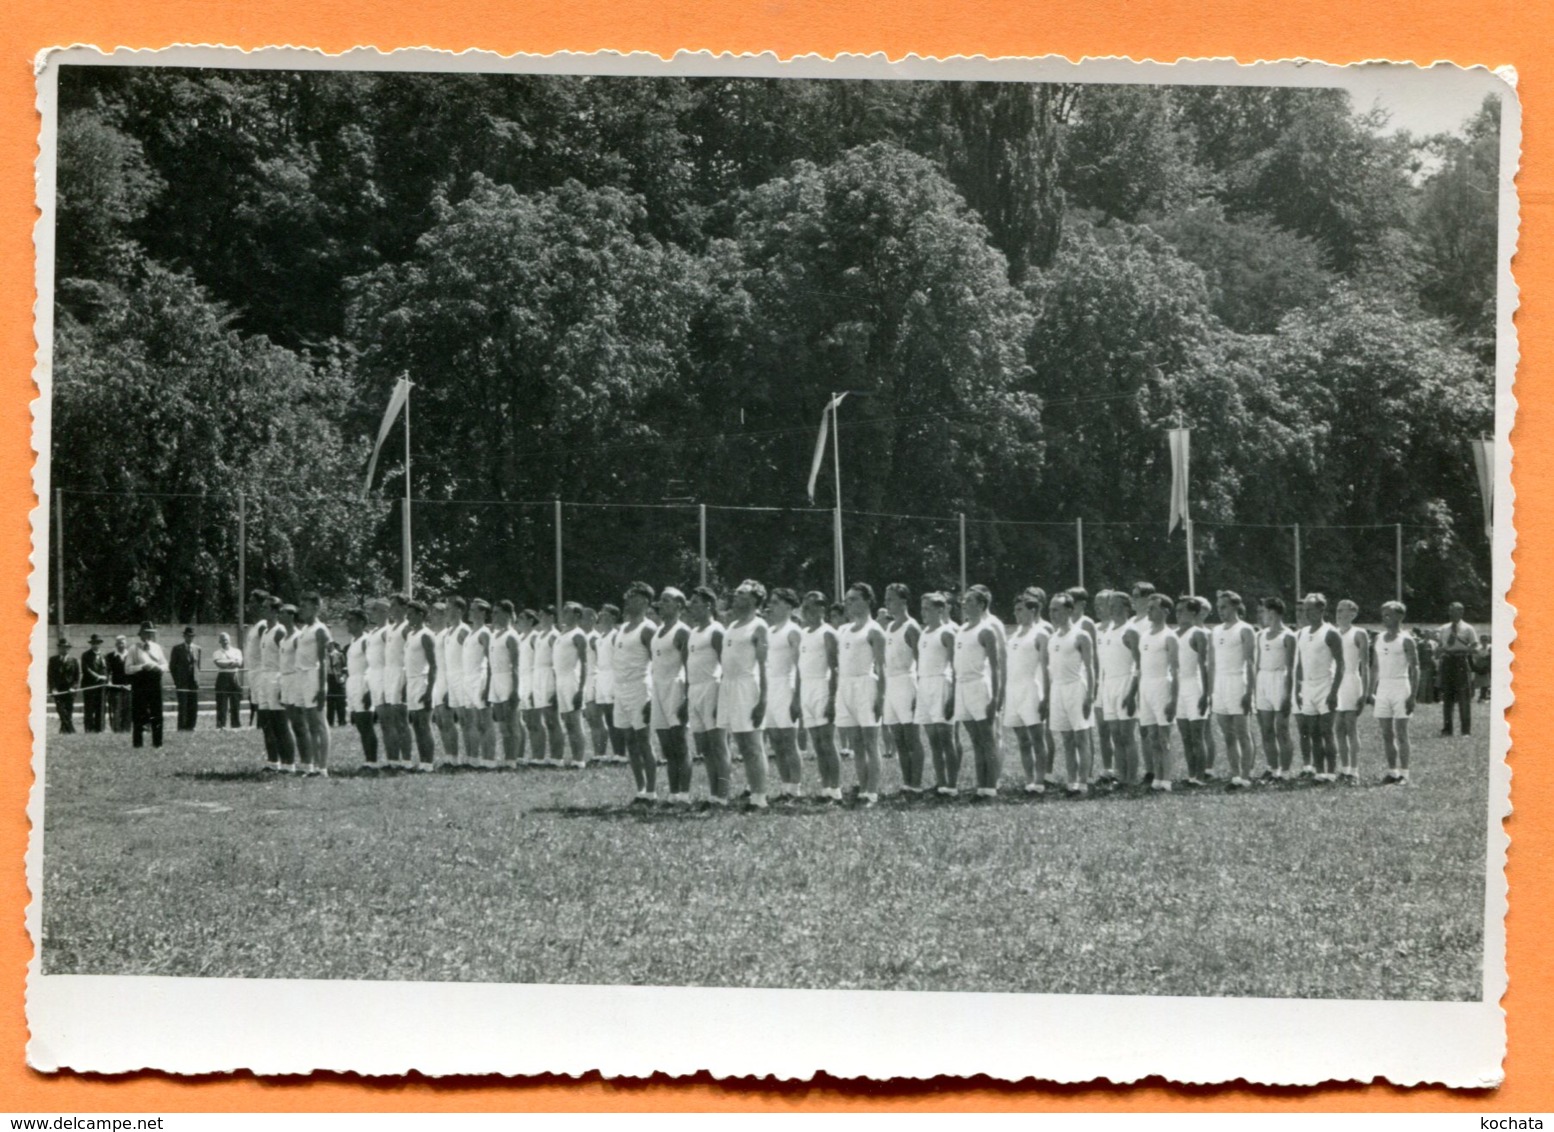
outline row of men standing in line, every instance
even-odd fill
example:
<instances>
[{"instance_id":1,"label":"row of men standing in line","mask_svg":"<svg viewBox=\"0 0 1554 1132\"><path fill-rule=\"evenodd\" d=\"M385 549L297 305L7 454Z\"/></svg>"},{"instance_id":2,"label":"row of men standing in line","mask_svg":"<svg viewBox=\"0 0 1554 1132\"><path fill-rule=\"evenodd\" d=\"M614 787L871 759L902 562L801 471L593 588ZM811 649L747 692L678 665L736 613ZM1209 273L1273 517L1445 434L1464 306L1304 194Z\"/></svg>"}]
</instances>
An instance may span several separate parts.
<instances>
[{"instance_id":1,"label":"row of men standing in line","mask_svg":"<svg viewBox=\"0 0 1554 1132\"><path fill-rule=\"evenodd\" d=\"M175 693L178 730L193 730L198 716L200 675L204 650L194 639L195 629L185 626L182 641L166 655L157 641L157 626L144 621L134 641L118 635L113 650L102 652L103 637L93 632L86 651L78 661L71 653L69 638L58 638L56 654L48 663L47 682L60 722L61 733L74 733L74 702L79 692L83 705L83 729L91 734L108 728L115 732L134 731L134 745L140 746L143 732L150 729L154 746L160 746L164 705L163 674L171 675ZM239 726L242 691L237 678L242 666L242 653L231 648L229 635L221 632L215 656L217 727Z\"/></svg>"}]
</instances>

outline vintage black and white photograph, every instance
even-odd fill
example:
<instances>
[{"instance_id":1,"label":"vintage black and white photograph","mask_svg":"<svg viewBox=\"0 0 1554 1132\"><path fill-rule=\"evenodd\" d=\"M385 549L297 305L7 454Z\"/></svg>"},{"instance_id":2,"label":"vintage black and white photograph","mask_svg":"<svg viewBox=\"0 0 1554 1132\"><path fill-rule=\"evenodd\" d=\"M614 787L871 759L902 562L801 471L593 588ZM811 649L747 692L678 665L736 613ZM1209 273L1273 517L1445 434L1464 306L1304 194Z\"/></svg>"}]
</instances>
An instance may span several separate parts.
<instances>
[{"instance_id":1,"label":"vintage black and white photograph","mask_svg":"<svg viewBox=\"0 0 1554 1132\"><path fill-rule=\"evenodd\" d=\"M865 1051L905 1008L927 1043L990 1019L978 1041L1031 1051L1066 1040L1118 1075L1130 1030L1201 1049L1140 1055L1135 1075L1212 1056L1196 1080L1389 1075L1488 1084L1500 1071L1508 702L1515 87L1494 73L1447 68L58 52L41 71L31 986L34 1064L531 1072L678 1064L613 1058L653 1017L740 1048L728 1027L784 1033L795 996L717 992L869 992L801 999ZM339 991L338 1044L289 1055L245 1007L208 1021L219 1064L80 1037L94 993L303 1010ZM372 1010L416 983L417 1010L483 1009L529 987L478 1058ZM1299 1034L1363 1034L1368 1056L1335 1070ZM611 990L659 988L648 1015L612 1031ZM1285 1028L1272 1072L1234 1035Z\"/></svg>"}]
</instances>

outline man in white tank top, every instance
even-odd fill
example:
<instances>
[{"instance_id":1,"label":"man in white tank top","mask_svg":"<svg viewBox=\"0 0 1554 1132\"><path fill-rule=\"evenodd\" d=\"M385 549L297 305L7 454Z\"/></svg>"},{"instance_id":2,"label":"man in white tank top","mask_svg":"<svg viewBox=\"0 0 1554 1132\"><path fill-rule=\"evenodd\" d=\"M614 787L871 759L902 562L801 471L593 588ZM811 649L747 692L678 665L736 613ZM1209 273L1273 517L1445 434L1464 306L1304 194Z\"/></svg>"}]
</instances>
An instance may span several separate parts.
<instances>
[{"instance_id":1,"label":"man in white tank top","mask_svg":"<svg viewBox=\"0 0 1554 1132\"><path fill-rule=\"evenodd\" d=\"M1138 633L1130 624L1132 609L1128 596L1118 591L1108 591L1096 601L1097 615L1106 619L1097 632L1100 681L1097 717L1100 723L1103 765L1102 782L1135 785L1139 778L1136 727L1138 684ZM1108 766L1106 759L1108 744L1114 761Z\"/></svg>"},{"instance_id":2,"label":"man in white tank top","mask_svg":"<svg viewBox=\"0 0 1554 1132\"><path fill-rule=\"evenodd\" d=\"M1014 604L1016 628L1006 641L1008 671L1003 722L1016 736L1026 780L1024 788L1027 794L1038 795L1045 792L1046 767L1042 704L1046 683L1042 671L1046 663L1049 632L1039 621L1039 598L1028 589L1017 597Z\"/></svg>"},{"instance_id":3,"label":"man in white tank top","mask_svg":"<svg viewBox=\"0 0 1554 1132\"><path fill-rule=\"evenodd\" d=\"M1289 730L1289 718L1294 701L1295 635L1285 624L1285 605L1281 598L1272 595L1259 602L1264 616L1264 626L1256 635L1257 648L1254 675L1254 701L1269 777L1278 783L1293 778L1293 745Z\"/></svg>"},{"instance_id":4,"label":"man in white tank top","mask_svg":"<svg viewBox=\"0 0 1554 1132\"><path fill-rule=\"evenodd\" d=\"M690 735L707 775L710 800L716 804L727 804L731 790L731 769L725 733L719 725L718 703L721 689L724 628L716 619L716 593L702 585L690 593L687 612L690 627L686 649L686 703ZM690 803L688 790L678 800L682 803Z\"/></svg>"},{"instance_id":5,"label":"man in white tank top","mask_svg":"<svg viewBox=\"0 0 1554 1132\"><path fill-rule=\"evenodd\" d=\"M838 680L836 700L836 721L842 750L853 750L858 784L858 802L866 808L877 804L880 780L879 723L883 711L884 687L881 675L884 669L884 635L872 615L875 599L872 587L859 581L848 589L845 604L846 613L850 619L838 632Z\"/></svg>"},{"instance_id":6,"label":"man in white tank top","mask_svg":"<svg viewBox=\"0 0 1554 1132\"><path fill-rule=\"evenodd\" d=\"M515 671L515 729L521 738L519 742L524 752L521 763L527 766L543 765L547 752L543 746L535 747L534 736L540 727L534 702L535 680L535 647L538 636L539 615L537 611L527 608L517 611L515 629L517 663Z\"/></svg>"},{"instance_id":7,"label":"man in white tank top","mask_svg":"<svg viewBox=\"0 0 1554 1132\"><path fill-rule=\"evenodd\" d=\"M839 802L842 797L840 786L841 767L835 732L839 650L836 631L827 621L828 606L825 595L817 591L808 591L802 600L801 613L804 623L800 638L798 658L795 670L802 721L815 751L821 784L818 797L827 802Z\"/></svg>"},{"instance_id":8,"label":"man in white tank top","mask_svg":"<svg viewBox=\"0 0 1554 1132\"><path fill-rule=\"evenodd\" d=\"M625 733L616 727L614 719L615 679L614 671L616 644L621 618L621 609L612 603L606 603L601 607L596 624L596 639L594 659L595 671L595 713L606 744L601 753L601 759L622 764L628 761L625 744Z\"/></svg>"},{"instance_id":9,"label":"man in white tank top","mask_svg":"<svg viewBox=\"0 0 1554 1132\"><path fill-rule=\"evenodd\" d=\"M489 654L491 675L490 690L492 725L500 745L501 765L510 769L521 764L526 753L526 734L519 724L517 701L518 677L518 635L514 624L517 611L511 599L501 599L493 607L494 626Z\"/></svg>"},{"instance_id":10,"label":"man in white tank top","mask_svg":"<svg viewBox=\"0 0 1554 1132\"><path fill-rule=\"evenodd\" d=\"M902 780L902 791L909 799L923 795L924 751L915 722L917 690L917 649L922 630L910 611L910 589L902 583L890 583L885 590L886 604L891 616L890 626L885 632L885 672L884 725L886 732L892 736Z\"/></svg>"},{"instance_id":11,"label":"man in white tank top","mask_svg":"<svg viewBox=\"0 0 1554 1132\"><path fill-rule=\"evenodd\" d=\"M763 730L772 750L778 777L776 792L779 801L802 796L802 762L797 741L797 729L802 717L797 670L802 631L792 618L800 603L798 596L791 588L778 587L771 590L767 610L767 677L768 689Z\"/></svg>"},{"instance_id":12,"label":"man in white tank top","mask_svg":"<svg viewBox=\"0 0 1554 1132\"><path fill-rule=\"evenodd\" d=\"M282 769L295 774L306 774L311 763L310 750L311 736L306 723L301 714L301 703L297 670L297 648L299 637L296 604L284 603L278 608L278 627L275 634L279 653L278 663L280 696L295 749L295 763Z\"/></svg>"},{"instance_id":13,"label":"man in white tank top","mask_svg":"<svg viewBox=\"0 0 1554 1132\"><path fill-rule=\"evenodd\" d=\"M431 606L432 621L429 627L433 634L436 667L432 691L433 721L437 728L442 745L444 759L451 763L458 763L460 754L459 736L455 709L450 705L449 666L448 644L454 617L446 600L439 600Z\"/></svg>"},{"instance_id":14,"label":"man in white tank top","mask_svg":"<svg viewBox=\"0 0 1554 1132\"><path fill-rule=\"evenodd\" d=\"M436 649L433 633L426 627L427 605L419 600L411 600L406 604L407 622L405 646L406 705L409 725L419 757L418 771L429 774L435 766L435 748L432 729L432 687L435 680L436 662Z\"/></svg>"},{"instance_id":15,"label":"man in white tank top","mask_svg":"<svg viewBox=\"0 0 1554 1132\"><path fill-rule=\"evenodd\" d=\"M1152 593L1148 599L1147 625L1138 636L1139 675L1138 680L1138 710L1145 766L1146 779L1152 790L1166 792L1172 789L1170 754L1170 735L1179 694L1179 640L1165 623L1172 604L1165 595Z\"/></svg>"},{"instance_id":16,"label":"man in white tank top","mask_svg":"<svg viewBox=\"0 0 1554 1132\"><path fill-rule=\"evenodd\" d=\"M1302 747L1311 749L1318 782L1335 782L1337 778L1335 715L1339 688L1344 676L1343 644L1338 631L1325 621L1327 603L1324 594L1310 593L1301 604L1305 623L1296 638L1296 694Z\"/></svg>"},{"instance_id":17,"label":"man in white tank top","mask_svg":"<svg viewBox=\"0 0 1554 1132\"><path fill-rule=\"evenodd\" d=\"M766 598L766 589L758 580L746 579L730 596L730 623L724 628L722 653L723 671L718 703L718 725L721 732L732 737L741 759L749 792L748 808L757 810L767 808L767 765L762 730L768 707L769 688L767 666L769 647L768 627L757 613Z\"/></svg>"},{"instance_id":18,"label":"man in white tank top","mask_svg":"<svg viewBox=\"0 0 1554 1132\"><path fill-rule=\"evenodd\" d=\"M663 588L657 603L659 624L652 638L649 684L652 696L650 719L665 760L668 780L668 800L674 804L689 804L692 779L692 765L687 736L686 670L690 631L681 620L685 607L685 597L676 587Z\"/></svg>"},{"instance_id":19,"label":"man in white tank top","mask_svg":"<svg viewBox=\"0 0 1554 1132\"><path fill-rule=\"evenodd\" d=\"M488 769L496 767L495 732L489 701L490 687L490 653L492 633L489 623L490 604L478 597L471 600L469 606L470 625L464 639L460 668L463 682L463 706L461 713L466 743L472 764Z\"/></svg>"},{"instance_id":20,"label":"man in white tank top","mask_svg":"<svg viewBox=\"0 0 1554 1132\"><path fill-rule=\"evenodd\" d=\"M552 649L552 662L555 679L557 724L566 741L569 754L564 765L570 769L581 769L587 764L587 751L582 722L583 699L588 669L588 640L580 625L582 605L570 600L562 606L560 628Z\"/></svg>"},{"instance_id":21,"label":"man in white tank top","mask_svg":"<svg viewBox=\"0 0 1554 1132\"><path fill-rule=\"evenodd\" d=\"M915 709L915 722L933 758L935 777L935 793L952 797L957 794L960 756L952 737L955 698L954 661L955 630L947 620L948 598L942 592L924 594L920 604L923 621L918 638L917 661L917 695Z\"/></svg>"},{"instance_id":22,"label":"man in white tank top","mask_svg":"<svg viewBox=\"0 0 1554 1132\"><path fill-rule=\"evenodd\" d=\"M389 748L389 761L394 767L408 770L414 767L413 743L406 700L404 664L405 634L407 629L408 599L406 595L396 593L389 598L388 621L383 638L384 665L382 694L385 708L383 726L386 734L392 728L395 742Z\"/></svg>"},{"instance_id":23,"label":"man in white tank top","mask_svg":"<svg viewBox=\"0 0 1554 1132\"><path fill-rule=\"evenodd\" d=\"M366 689L371 705L371 710L380 731L386 762L390 764L396 762L397 736L393 731L386 715L384 690L386 635L388 612L387 602L380 597L368 600L366 608L368 622L363 645L366 664Z\"/></svg>"},{"instance_id":24,"label":"man in white tank top","mask_svg":"<svg viewBox=\"0 0 1554 1132\"><path fill-rule=\"evenodd\" d=\"M1365 703L1370 685L1370 641L1367 631L1353 623L1360 611L1356 602L1343 598L1336 607L1336 624L1343 646L1344 674L1338 690L1335 727L1337 746L1338 776L1355 785L1359 782L1358 768L1359 746L1357 725L1361 706Z\"/></svg>"},{"instance_id":25,"label":"man in white tank top","mask_svg":"<svg viewBox=\"0 0 1554 1132\"><path fill-rule=\"evenodd\" d=\"M1047 643L1046 685L1043 704L1049 727L1060 738L1064 751L1068 794L1075 795L1088 792L1093 765L1093 749L1085 737L1094 727L1092 674L1095 670L1091 656L1093 639L1075 620L1075 601L1070 592L1059 592L1050 599L1048 609L1053 628Z\"/></svg>"},{"instance_id":26,"label":"man in white tank top","mask_svg":"<svg viewBox=\"0 0 1554 1132\"><path fill-rule=\"evenodd\" d=\"M634 804L652 801L656 796L656 760L652 750L648 716L650 695L649 676L657 627L647 618L656 594L647 582L634 581L623 594L623 623L614 636L612 667L613 699L612 728L621 734L636 788Z\"/></svg>"},{"instance_id":27,"label":"man in white tank top","mask_svg":"<svg viewBox=\"0 0 1554 1132\"><path fill-rule=\"evenodd\" d=\"M956 633L954 665L956 682L956 722L965 725L972 741L977 798L995 798L1001 767L993 726L1002 713L1005 688L999 637L988 615L989 600L980 589L972 588L961 599L966 621Z\"/></svg>"},{"instance_id":28,"label":"man in white tank top","mask_svg":"<svg viewBox=\"0 0 1554 1132\"><path fill-rule=\"evenodd\" d=\"M602 634L599 628L599 613L590 606L583 606L579 626L585 634L586 648L586 674L583 693L583 709L582 720L590 746L590 754L593 761L602 762L609 760L608 737L598 696L600 670L599 647Z\"/></svg>"},{"instance_id":29,"label":"man in white tank top","mask_svg":"<svg viewBox=\"0 0 1554 1132\"><path fill-rule=\"evenodd\" d=\"M447 600L446 614L447 626L444 639L444 659L447 671L448 704L459 739L453 748L456 758L473 764L479 757L479 750L474 738L466 728L463 668L464 643L469 631L465 618L467 604L461 596L451 595Z\"/></svg>"},{"instance_id":30,"label":"man in white tank top","mask_svg":"<svg viewBox=\"0 0 1554 1132\"><path fill-rule=\"evenodd\" d=\"M327 776L330 747L330 736L325 716L327 692L327 675L325 662L330 638L328 627L319 619L320 595L313 591L306 591L299 596L298 609L299 630L297 636L296 661L300 715L308 733L307 773L312 776Z\"/></svg>"},{"instance_id":31,"label":"man in white tank top","mask_svg":"<svg viewBox=\"0 0 1554 1132\"><path fill-rule=\"evenodd\" d=\"M265 590L256 589L250 592L247 613L249 623L246 629L243 642L244 669L240 683L248 689L248 699L255 706L258 725L262 735L266 757L264 769L272 773L280 769L279 750L274 732L274 722L267 705L263 689L267 677L261 667L262 640L270 624L268 617L270 595ZM118 693L109 690L110 697Z\"/></svg>"},{"instance_id":32,"label":"man in white tank top","mask_svg":"<svg viewBox=\"0 0 1554 1132\"><path fill-rule=\"evenodd\" d=\"M346 665L346 698L348 715L359 736L365 760L364 771L377 773L378 740L367 682L367 667L366 647L367 619L365 611L359 608L347 611L346 624L350 639L345 649Z\"/></svg>"},{"instance_id":33,"label":"man in white tank top","mask_svg":"<svg viewBox=\"0 0 1554 1132\"><path fill-rule=\"evenodd\" d=\"M533 659L529 672L532 690L530 711L525 712L529 730L529 744L534 764L558 768L563 764L562 749L564 741L556 709L554 654L558 633L555 626L555 611L550 605L544 605L537 610L537 626L528 637L532 641Z\"/></svg>"},{"instance_id":34,"label":"man in white tank top","mask_svg":"<svg viewBox=\"0 0 1554 1132\"><path fill-rule=\"evenodd\" d=\"M1408 722L1414 710L1419 682L1417 643L1401 626L1408 610L1401 602L1388 601L1381 608L1384 629L1374 639L1375 664L1370 666L1369 697L1374 706L1373 712L1381 732L1388 769L1382 781L1388 784L1406 784L1409 779L1410 744Z\"/></svg>"},{"instance_id":35,"label":"man in white tank top","mask_svg":"<svg viewBox=\"0 0 1554 1132\"><path fill-rule=\"evenodd\" d=\"M1249 727L1249 714L1251 710L1256 642L1253 628L1240 617L1245 605L1238 593L1223 589L1217 596L1217 609L1222 622L1210 632L1209 670L1212 692L1211 704L1225 742L1230 774L1229 788L1242 789L1250 787L1254 756Z\"/></svg>"},{"instance_id":36,"label":"man in white tank top","mask_svg":"<svg viewBox=\"0 0 1554 1132\"><path fill-rule=\"evenodd\" d=\"M1208 610L1207 601L1192 595L1182 595L1177 601L1178 673L1178 689L1176 721L1182 740L1187 771L1186 785L1201 786L1207 779L1209 763L1206 745L1208 702L1210 684L1208 662L1209 645L1207 632L1200 623Z\"/></svg>"}]
</instances>

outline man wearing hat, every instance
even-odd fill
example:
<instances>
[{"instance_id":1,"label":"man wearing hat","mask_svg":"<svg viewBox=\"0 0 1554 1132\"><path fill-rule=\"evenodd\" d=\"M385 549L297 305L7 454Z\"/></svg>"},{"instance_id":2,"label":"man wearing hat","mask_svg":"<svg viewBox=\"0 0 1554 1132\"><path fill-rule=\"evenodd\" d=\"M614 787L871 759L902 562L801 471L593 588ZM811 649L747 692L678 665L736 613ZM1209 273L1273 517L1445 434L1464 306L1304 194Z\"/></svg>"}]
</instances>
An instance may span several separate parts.
<instances>
[{"instance_id":1,"label":"man wearing hat","mask_svg":"<svg viewBox=\"0 0 1554 1132\"><path fill-rule=\"evenodd\" d=\"M136 748L143 747L143 732L150 727L153 748L161 748L163 738L163 674L168 670L168 660L157 639L157 627L149 620L141 624L138 637L129 650L126 671L130 681L133 722L132 745Z\"/></svg>"},{"instance_id":2,"label":"man wearing hat","mask_svg":"<svg viewBox=\"0 0 1554 1132\"><path fill-rule=\"evenodd\" d=\"M105 698L109 681L106 659L100 649L104 639L94 632L89 639L89 647L81 659L82 690L84 714L84 730L88 733L99 733L103 730Z\"/></svg>"},{"instance_id":3,"label":"man wearing hat","mask_svg":"<svg viewBox=\"0 0 1554 1132\"><path fill-rule=\"evenodd\" d=\"M81 669L76 659L69 656L70 642L62 637L57 640L57 654L49 660L47 674L48 686L54 700L62 734L74 733L73 713L75 693L81 682Z\"/></svg>"},{"instance_id":4,"label":"man wearing hat","mask_svg":"<svg viewBox=\"0 0 1554 1132\"><path fill-rule=\"evenodd\" d=\"M113 650L106 654L109 687L107 691L108 725L114 733L129 733L131 726L131 703L127 665L129 653L127 637L123 634L116 636Z\"/></svg>"},{"instance_id":5,"label":"man wearing hat","mask_svg":"<svg viewBox=\"0 0 1554 1132\"><path fill-rule=\"evenodd\" d=\"M177 729L181 731L192 731L196 725L199 702L199 690L198 675L201 669L202 649L195 641L195 631L192 626L186 626L183 631L183 641L174 646L170 660L170 668L177 700Z\"/></svg>"}]
</instances>

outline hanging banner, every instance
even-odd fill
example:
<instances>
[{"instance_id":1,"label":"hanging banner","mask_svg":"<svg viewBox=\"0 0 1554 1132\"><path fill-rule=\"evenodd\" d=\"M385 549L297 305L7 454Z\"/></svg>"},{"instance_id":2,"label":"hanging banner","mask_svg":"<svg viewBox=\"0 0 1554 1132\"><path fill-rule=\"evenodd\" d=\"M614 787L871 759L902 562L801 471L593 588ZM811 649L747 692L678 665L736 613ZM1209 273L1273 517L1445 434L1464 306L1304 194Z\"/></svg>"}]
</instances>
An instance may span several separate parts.
<instances>
[{"instance_id":1,"label":"hanging banner","mask_svg":"<svg viewBox=\"0 0 1554 1132\"><path fill-rule=\"evenodd\" d=\"M1493 539L1494 455L1492 438L1480 437L1471 442L1483 505L1486 537Z\"/></svg>"},{"instance_id":2,"label":"hanging banner","mask_svg":"<svg viewBox=\"0 0 1554 1132\"><path fill-rule=\"evenodd\" d=\"M808 494L811 504L814 500L818 475L822 465L832 416L847 394L843 393L833 397L823 410L808 483Z\"/></svg>"},{"instance_id":3,"label":"hanging banner","mask_svg":"<svg viewBox=\"0 0 1554 1132\"><path fill-rule=\"evenodd\" d=\"M388 434L407 401L412 384L406 377L401 377L394 388L390 401L386 409L368 465L362 495L363 500L367 498L374 476L378 458Z\"/></svg>"},{"instance_id":4,"label":"hanging banner","mask_svg":"<svg viewBox=\"0 0 1554 1132\"><path fill-rule=\"evenodd\" d=\"M1190 429L1186 428L1169 429L1168 440L1170 450L1172 477L1168 533L1172 532L1188 518L1188 484Z\"/></svg>"}]
</instances>

